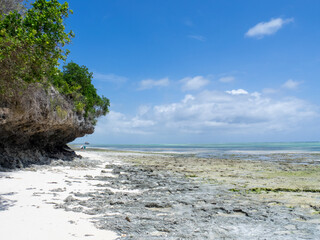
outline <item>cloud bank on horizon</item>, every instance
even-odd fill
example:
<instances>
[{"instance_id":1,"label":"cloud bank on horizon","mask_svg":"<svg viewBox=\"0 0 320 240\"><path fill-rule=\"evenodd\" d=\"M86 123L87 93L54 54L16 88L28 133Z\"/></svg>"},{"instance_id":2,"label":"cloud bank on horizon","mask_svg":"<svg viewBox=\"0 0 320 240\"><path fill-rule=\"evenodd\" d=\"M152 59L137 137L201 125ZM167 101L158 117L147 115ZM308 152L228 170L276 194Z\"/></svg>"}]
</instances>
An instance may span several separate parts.
<instances>
[{"instance_id":1,"label":"cloud bank on horizon","mask_svg":"<svg viewBox=\"0 0 320 240\"><path fill-rule=\"evenodd\" d=\"M167 137L173 134L172 139L180 139L175 137L187 134L196 135L244 135L242 136L265 134L271 132L281 133L285 132L289 132L305 123L319 118L320 114L319 107L304 100L294 97L285 97L278 99L259 92L254 92L250 93L243 89L235 89L226 91L206 90L199 91L195 94L186 93L180 101L167 104L151 105L140 105L134 116L114 111L99 121L96 130L96 134L101 136L106 135L117 135L121 134L126 135L155 137L159 135L166 135ZM293 86L290 80L283 84Z\"/></svg>"}]
</instances>

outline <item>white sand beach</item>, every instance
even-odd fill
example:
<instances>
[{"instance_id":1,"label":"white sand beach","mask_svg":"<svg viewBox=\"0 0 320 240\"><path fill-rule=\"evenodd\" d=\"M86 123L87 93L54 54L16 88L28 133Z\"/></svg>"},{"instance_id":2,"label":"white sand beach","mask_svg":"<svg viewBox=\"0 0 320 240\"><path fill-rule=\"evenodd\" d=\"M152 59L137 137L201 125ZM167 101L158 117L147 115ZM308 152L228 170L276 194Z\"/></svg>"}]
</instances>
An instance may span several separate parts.
<instances>
[{"instance_id":1,"label":"white sand beach","mask_svg":"<svg viewBox=\"0 0 320 240\"><path fill-rule=\"evenodd\" d=\"M111 240L116 238L117 234L110 231L97 229L92 222L91 216L81 213L53 208L58 203L62 203L68 196L70 192L83 192L93 190L92 181L89 182L83 177L88 174L94 176L100 174L100 169L88 168L60 166L40 166L33 169L18 170L11 172L0 172L0 213L1 239L10 240L37 240L78 239ZM81 153L86 157L96 156L95 153Z\"/></svg>"},{"instance_id":2,"label":"white sand beach","mask_svg":"<svg viewBox=\"0 0 320 240\"><path fill-rule=\"evenodd\" d=\"M36 166L10 172L0 172L0 221L1 231L0 239L11 240L24 240L61 239L65 240L84 239L104 240L121 239L234 239L246 240L251 239L317 239L320 233L318 175L319 169L317 162L306 165L297 163L306 161L299 154L293 160L285 155L265 155L274 159L286 159L285 166L282 160L274 161L213 158L198 158L191 154L163 154L102 150L78 151L84 158L71 161L53 161L50 165ZM319 155L307 155L314 158Z\"/></svg>"}]
</instances>

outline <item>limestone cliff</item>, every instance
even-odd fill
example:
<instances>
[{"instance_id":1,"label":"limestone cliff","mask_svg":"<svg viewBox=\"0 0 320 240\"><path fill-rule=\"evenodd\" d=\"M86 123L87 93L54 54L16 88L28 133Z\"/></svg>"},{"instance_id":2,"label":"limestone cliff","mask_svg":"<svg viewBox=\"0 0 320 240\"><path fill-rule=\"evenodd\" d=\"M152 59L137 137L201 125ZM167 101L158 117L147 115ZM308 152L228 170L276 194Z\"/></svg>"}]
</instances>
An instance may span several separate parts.
<instances>
[{"instance_id":1,"label":"limestone cliff","mask_svg":"<svg viewBox=\"0 0 320 240\"><path fill-rule=\"evenodd\" d=\"M26 87L18 90L17 97L8 97L0 99L0 167L7 168L13 168L26 166L33 163L48 163L53 158L71 159L76 156L74 152L65 145L78 137L93 133L94 127L91 121L83 117L83 114L75 112L72 101L68 99L52 87L43 88L36 84L30 84ZM15 94L11 93L10 96Z\"/></svg>"}]
</instances>

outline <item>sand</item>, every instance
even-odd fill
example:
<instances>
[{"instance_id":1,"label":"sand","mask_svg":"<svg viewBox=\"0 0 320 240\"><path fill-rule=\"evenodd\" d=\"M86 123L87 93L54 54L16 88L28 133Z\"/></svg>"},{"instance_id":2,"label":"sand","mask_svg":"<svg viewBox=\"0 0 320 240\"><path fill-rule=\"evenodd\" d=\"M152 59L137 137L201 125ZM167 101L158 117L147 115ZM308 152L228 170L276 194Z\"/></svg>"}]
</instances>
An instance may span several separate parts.
<instances>
[{"instance_id":1,"label":"sand","mask_svg":"<svg viewBox=\"0 0 320 240\"><path fill-rule=\"evenodd\" d=\"M193 155L142 153L94 150L78 151L84 158L70 162L54 161L48 166L36 166L11 172L0 172L0 239L12 240L63 239L127 239L275 239L317 239L320 233L319 202L319 169L318 162L305 163L305 157L292 159L288 154L272 155L273 162L255 159L251 156L245 161L234 156L224 159L199 158ZM272 191L280 187L281 191ZM302 189L301 191L288 191ZM266 191L266 187L272 190Z\"/></svg>"},{"instance_id":2,"label":"sand","mask_svg":"<svg viewBox=\"0 0 320 240\"><path fill-rule=\"evenodd\" d=\"M44 166L40 167L32 168L17 171L0 173L0 213L1 239L12 240L37 240L64 239L62 240L80 239L111 240L117 238L117 234L110 231L97 229L94 225L90 215L55 208L56 204L63 203L71 192L86 192L92 190L92 180L89 184L84 176L88 174L93 175L101 174L96 168L61 166ZM92 153L89 154L83 153L87 157L96 159L100 157Z\"/></svg>"}]
</instances>

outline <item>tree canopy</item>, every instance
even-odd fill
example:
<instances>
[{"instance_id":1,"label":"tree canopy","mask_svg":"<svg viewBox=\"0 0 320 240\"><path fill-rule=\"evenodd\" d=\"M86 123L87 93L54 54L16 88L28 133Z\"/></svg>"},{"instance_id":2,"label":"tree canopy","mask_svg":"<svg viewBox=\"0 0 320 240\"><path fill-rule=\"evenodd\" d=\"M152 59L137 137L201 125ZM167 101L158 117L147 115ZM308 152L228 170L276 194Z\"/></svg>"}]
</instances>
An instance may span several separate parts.
<instances>
[{"instance_id":1,"label":"tree canopy","mask_svg":"<svg viewBox=\"0 0 320 240\"><path fill-rule=\"evenodd\" d=\"M54 74L57 69L59 60L65 60L69 51L64 49L65 45L70 42L73 36L73 32L65 33L64 19L69 15L70 11L67 3L61 4L56 0L47 1L45 0L36 0L32 5L32 7L26 11L24 15L16 11L10 12L2 17L0 24L0 53L1 69L5 69L7 76L4 77L8 81L14 81L20 79L29 82L36 81L41 82L51 74Z\"/></svg>"},{"instance_id":2,"label":"tree canopy","mask_svg":"<svg viewBox=\"0 0 320 240\"><path fill-rule=\"evenodd\" d=\"M8 87L14 89L18 86L36 82L43 84L43 86L53 85L63 94L64 94L74 101L75 108L79 112L84 111L86 117L95 118L99 116L104 115L108 112L109 102L107 98L99 96L91 82L92 78L92 73L84 66L80 66L72 62L64 66L62 72L59 68L59 61L65 61L69 52L65 47L74 36L72 31L66 33L64 21L72 12L66 2L62 4L57 0L36 0L32 3L30 8L21 13L22 0L2 0L0 7L0 94L3 94Z\"/></svg>"},{"instance_id":3,"label":"tree canopy","mask_svg":"<svg viewBox=\"0 0 320 240\"><path fill-rule=\"evenodd\" d=\"M74 101L76 106L76 110L80 112L84 110L87 116L96 116L96 117L107 114L109 105L109 99L99 96L95 87L93 86L92 81L93 74L90 72L86 66L80 66L73 62L71 62L64 66L63 67L63 71L52 80L53 85L57 87L60 91Z\"/></svg>"}]
</instances>

